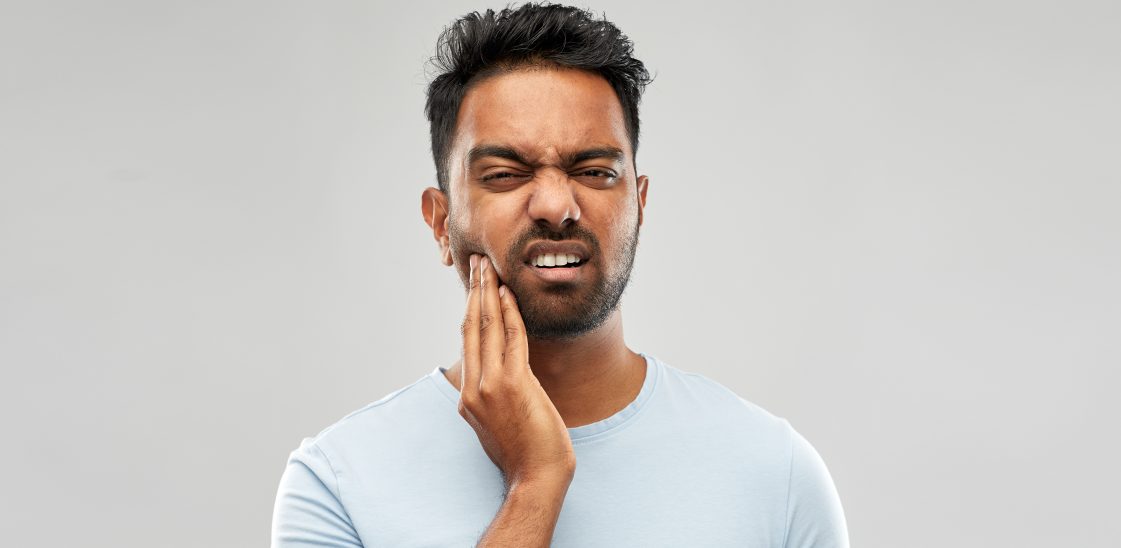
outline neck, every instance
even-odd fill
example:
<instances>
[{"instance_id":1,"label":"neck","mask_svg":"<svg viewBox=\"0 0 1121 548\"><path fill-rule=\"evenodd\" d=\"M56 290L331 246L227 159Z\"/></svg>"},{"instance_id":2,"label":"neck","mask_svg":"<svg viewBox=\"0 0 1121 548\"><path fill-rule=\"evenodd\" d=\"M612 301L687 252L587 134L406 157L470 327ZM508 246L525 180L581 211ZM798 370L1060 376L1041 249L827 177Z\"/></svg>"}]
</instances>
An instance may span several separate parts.
<instances>
[{"instance_id":1,"label":"neck","mask_svg":"<svg viewBox=\"0 0 1121 548\"><path fill-rule=\"evenodd\" d=\"M645 378L645 360L626 346L623 336L621 311L617 308L604 324L593 331L572 339L560 340L529 339L528 343L530 368L569 428L603 420L622 409L636 398ZM458 390L460 381L462 362L457 362L445 375Z\"/></svg>"}]
</instances>

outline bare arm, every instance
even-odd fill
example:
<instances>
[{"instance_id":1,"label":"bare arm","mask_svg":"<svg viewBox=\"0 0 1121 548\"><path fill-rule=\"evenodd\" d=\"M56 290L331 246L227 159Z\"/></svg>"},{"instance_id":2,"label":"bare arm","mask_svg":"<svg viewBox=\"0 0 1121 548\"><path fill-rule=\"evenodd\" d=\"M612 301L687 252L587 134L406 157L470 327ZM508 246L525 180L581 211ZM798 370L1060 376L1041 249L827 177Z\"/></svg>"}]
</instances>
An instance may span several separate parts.
<instances>
[{"instance_id":1,"label":"bare arm","mask_svg":"<svg viewBox=\"0 0 1121 548\"><path fill-rule=\"evenodd\" d=\"M559 515L571 478L553 481L533 483L523 482L514 485L508 490L504 503L477 545L480 548L510 547L547 548L550 544Z\"/></svg>"},{"instance_id":2,"label":"bare arm","mask_svg":"<svg viewBox=\"0 0 1121 548\"><path fill-rule=\"evenodd\" d=\"M527 341L524 325L513 293L505 288L499 292L500 282L488 259L472 256L467 311L463 325L463 363L459 407L460 414L474 429L485 452L502 472L507 488L505 501L477 546L486 547L549 547L566 493L575 473L575 454L563 420L529 367Z\"/></svg>"}]
</instances>

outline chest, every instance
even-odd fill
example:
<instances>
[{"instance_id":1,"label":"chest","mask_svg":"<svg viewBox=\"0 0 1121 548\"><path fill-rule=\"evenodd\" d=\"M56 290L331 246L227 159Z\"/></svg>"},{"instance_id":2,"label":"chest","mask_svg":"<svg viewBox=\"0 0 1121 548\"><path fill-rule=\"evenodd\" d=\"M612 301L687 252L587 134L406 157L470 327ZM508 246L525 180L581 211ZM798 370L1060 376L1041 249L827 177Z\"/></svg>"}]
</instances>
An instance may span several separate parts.
<instances>
[{"instance_id":1,"label":"chest","mask_svg":"<svg viewBox=\"0 0 1121 548\"><path fill-rule=\"evenodd\" d=\"M785 515L787 479L778 462L769 462L732 445L716 443L642 444L615 443L577 448L577 471L566 497L553 537L553 547L765 546L780 546ZM498 471L481 450L452 455L419 455L401 461L397 469L385 468L352 475L342 489L347 510L366 546L434 547L439 546L474 546L503 503L503 483Z\"/></svg>"}]
</instances>

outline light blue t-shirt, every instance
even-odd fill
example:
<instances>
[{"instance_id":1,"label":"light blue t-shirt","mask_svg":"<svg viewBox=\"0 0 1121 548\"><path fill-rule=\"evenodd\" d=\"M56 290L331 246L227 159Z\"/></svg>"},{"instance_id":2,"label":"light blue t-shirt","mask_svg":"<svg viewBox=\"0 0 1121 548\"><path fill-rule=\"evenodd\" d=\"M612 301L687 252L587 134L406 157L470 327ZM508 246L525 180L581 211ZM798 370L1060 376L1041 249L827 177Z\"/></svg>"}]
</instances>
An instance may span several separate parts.
<instances>
[{"instance_id":1,"label":"light blue t-shirt","mask_svg":"<svg viewBox=\"0 0 1121 548\"><path fill-rule=\"evenodd\" d=\"M684 372L645 354L648 369L639 395L627 407L603 421L568 429L577 459L575 475L567 493L552 540L553 547L767 547L828 548L848 546L846 526L839 498L825 465L812 446L783 419L777 418L702 375ZM272 547L473 547L503 504L503 476L483 450L475 432L458 413L458 393L439 366L418 381L348 415L313 438L305 439L289 458L278 488L272 526Z\"/></svg>"}]
</instances>

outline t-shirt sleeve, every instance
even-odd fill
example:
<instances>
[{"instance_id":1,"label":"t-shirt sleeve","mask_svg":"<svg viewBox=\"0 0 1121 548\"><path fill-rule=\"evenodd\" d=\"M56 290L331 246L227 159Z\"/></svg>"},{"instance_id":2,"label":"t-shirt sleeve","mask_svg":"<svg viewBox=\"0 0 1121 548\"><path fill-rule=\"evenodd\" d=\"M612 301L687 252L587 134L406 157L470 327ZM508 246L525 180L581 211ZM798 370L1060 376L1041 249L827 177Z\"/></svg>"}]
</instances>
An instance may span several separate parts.
<instances>
[{"instance_id":1,"label":"t-shirt sleeve","mask_svg":"<svg viewBox=\"0 0 1121 548\"><path fill-rule=\"evenodd\" d=\"M336 476L326 455L311 439L305 439L298 449L291 453L280 481L273 512L271 539L271 548L301 548L305 547L332 548L362 548L362 543L349 517L342 504Z\"/></svg>"},{"instance_id":2,"label":"t-shirt sleeve","mask_svg":"<svg viewBox=\"0 0 1121 548\"><path fill-rule=\"evenodd\" d=\"M797 432L792 430L792 442L787 515L785 548L848 548L849 544L846 521L838 494L831 477L822 458L807 440Z\"/></svg>"}]
</instances>

